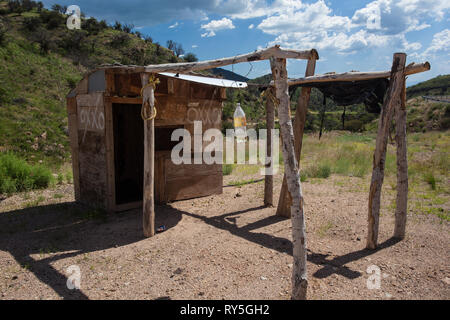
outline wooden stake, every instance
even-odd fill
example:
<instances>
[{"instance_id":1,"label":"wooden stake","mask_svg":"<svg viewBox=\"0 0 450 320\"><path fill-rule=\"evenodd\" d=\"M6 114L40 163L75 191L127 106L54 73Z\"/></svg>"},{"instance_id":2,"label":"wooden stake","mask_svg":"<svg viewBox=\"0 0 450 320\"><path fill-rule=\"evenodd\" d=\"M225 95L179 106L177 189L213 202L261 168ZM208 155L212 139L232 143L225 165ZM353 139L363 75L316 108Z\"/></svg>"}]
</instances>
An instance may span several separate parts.
<instances>
[{"instance_id":1,"label":"wooden stake","mask_svg":"<svg viewBox=\"0 0 450 320\"><path fill-rule=\"evenodd\" d=\"M305 124L306 122L307 110L309 103L310 98L311 88L302 88L301 95L299 96L294 122L294 131L295 149L295 153L298 163L300 163L302 144ZM290 210L291 202L291 197L287 189L286 176L284 176L281 190L276 214L285 217L290 218L291 216ZM313 76L315 72L316 61L317 60L313 59L308 60L307 68L305 74L306 77Z\"/></svg>"},{"instance_id":2,"label":"wooden stake","mask_svg":"<svg viewBox=\"0 0 450 320\"><path fill-rule=\"evenodd\" d=\"M405 238L405 234L407 215L408 185L408 172L407 151L406 128L406 92L405 79L403 82L403 89L401 103L395 111L396 117L395 121L396 123L396 131L397 159L397 196L396 201L395 224L394 237L401 239Z\"/></svg>"},{"instance_id":3,"label":"wooden stake","mask_svg":"<svg viewBox=\"0 0 450 320\"><path fill-rule=\"evenodd\" d=\"M383 106L379 121L376 145L373 161L373 169L369 195L368 212L368 227L367 248L374 250L377 246L379 222L379 218L381 194L381 190L384 178L384 174L386 154L390 123L391 125L394 110L401 102L404 85L405 71L406 54L397 52L394 56L388 91Z\"/></svg>"},{"instance_id":4,"label":"wooden stake","mask_svg":"<svg viewBox=\"0 0 450 320\"><path fill-rule=\"evenodd\" d=\"M306 237L303 207L303 198L297 160L295 155L293 127L290 115L290 100L288 90L288 82L286 66L286 59L271 58L271 66L276 92L276 97L279 103L278 107L282 139L284 162L288 189L292 197L291 215L292 227L293 258L292 289L292 299L306 299L307 293L307 278L306 261L307 257L306 246Z\"/></svg>"},{"instance_id":5,"label":"wooden stake","mask_svg":"<svg viewBox=\"0 0 450 320\"><path fill-rule=\"evenodd\" d=\"M154 119L144 121L144 173L143 206L143 228L144 236L151 237L155 235L155 218L154 195L154 170L155 152L154 147L155 143L154 138ZM155 101L154 94L154 86L146 86L149 83L149 74L143 73L141 77L142 86L146 88L143 91L143 104L148 103L152 111L153 109Z\"/></svg>"},{"instance_id":6,"label":"wooden stake","mask_svg":"<svg viewBox=\"0 0 450 320\"><path fill-rule=\"evenodd\" d=\"M267 132L266 145L267 143L266 152L266 170L264 192L264 206L273 206L273 173L271 169L269 169L273 167L274 161L277 161L277 159L272 159L273 154L272 145L272 138L274 127L275 117L274 104L271 98L275 96L274 89L271 87L267 89L266 100L266 116Z\"/></svg>"}]
</instances>

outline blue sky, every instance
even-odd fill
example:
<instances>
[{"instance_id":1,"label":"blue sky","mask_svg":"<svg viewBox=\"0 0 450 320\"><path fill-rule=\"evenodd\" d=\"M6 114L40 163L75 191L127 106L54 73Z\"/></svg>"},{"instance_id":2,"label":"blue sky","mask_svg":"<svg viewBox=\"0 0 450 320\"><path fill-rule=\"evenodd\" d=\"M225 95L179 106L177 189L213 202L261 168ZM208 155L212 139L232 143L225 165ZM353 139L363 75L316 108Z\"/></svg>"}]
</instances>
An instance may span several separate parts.
<instances>
[{"instance_id":1,"label":"blue sky","mask_svg":"<svg viewBox=\"0 0 450 320\"><path fill-rule=\"evenodd\" d=\"M328 0L194 0L190 1L176 0L111 0L107 1L67 0L44 0L44 4L48 7L55 3L66 5L77 4L86 15L107 20L110 24L117 20L126 23L132 23L141 32L150 36L164 46L169 39L182 44L186 52L193 52L201 60L220 58L249 52L276 44L293 49L317 49L320 56L315 72L377 71L390 70L393 52L405 52L409 55L407 63L430 61L432 71L412 76L407 80L409 85L443 74L450 74L450 0L385 0L365 1L349 0L345 1ZM233 71L254 78L270 72L268 61L240 64L233 67ZM289 77L300 77L304 75L305 61L288 60Z\"/></svg>"}]
</instances>

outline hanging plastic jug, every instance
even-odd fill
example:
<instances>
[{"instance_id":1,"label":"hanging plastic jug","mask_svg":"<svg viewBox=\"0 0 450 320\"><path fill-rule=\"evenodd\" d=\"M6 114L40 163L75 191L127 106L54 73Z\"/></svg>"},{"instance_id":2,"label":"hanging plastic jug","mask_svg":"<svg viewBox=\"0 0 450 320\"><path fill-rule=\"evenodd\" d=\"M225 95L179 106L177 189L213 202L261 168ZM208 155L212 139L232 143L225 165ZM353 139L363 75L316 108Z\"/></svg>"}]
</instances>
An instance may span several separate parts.
<instances>
[{"instance_id":1,"label":"hanging plastic jug","mask_svg":"<svg viewBox=\"0 0 450 320\"><path fill-rule=\"evenodd\" d=\"M237 140L237 142L245 142L246 138L246 117L244 112L242 108L241 107L240 103L237 103L236 109L234 113L234 125L235 133Z\"/></svg>"}]
</instances>

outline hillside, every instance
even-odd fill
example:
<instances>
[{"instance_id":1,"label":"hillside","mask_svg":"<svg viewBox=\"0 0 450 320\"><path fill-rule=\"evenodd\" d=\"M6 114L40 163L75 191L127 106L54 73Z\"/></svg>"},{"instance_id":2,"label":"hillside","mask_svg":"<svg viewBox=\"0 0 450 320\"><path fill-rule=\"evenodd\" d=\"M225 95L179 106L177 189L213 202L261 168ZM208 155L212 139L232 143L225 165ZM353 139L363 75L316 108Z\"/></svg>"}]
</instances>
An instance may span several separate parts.
<instances>
[{"instance_id":1,"label":"hillside","mask_svg":"<svg viewBox=\"0 0 450 320\"><path fill-rule=\"evenodd\" d=\"M407 88L407 97L408 99L416 97L424 96L443 95L450 95L450 75L441 75L436 77Z\"/></svg>"},{"instance_id":2,"label":"hillside","mask_svg":"<svg viewBox=\"0 0 450 320\"><path fill-rule=\"evenodd\" d=\"M162 63L182 61L171 51L152 41L150 37L143 39L138 32L133 33L132 28L125 24L109 26L103 21L92 19L82 19L82 30L69 31L66 26L66 16L58 12L41 8L34 2L22 2L30 7L15 8L12 13L6 1L0 1L0 150L11 150L32 162L43 162L52 166L58 166L70 157L67 135L67 121L65 103L65 97L81 78L83 73L103 63L142 64Z\"/></svg>"},{"instance_id":3,"label":"hillside","mask_svg":"<svg viewBox=\"0 0 450 320\"><path fill-rule=\"evenodd\" d=\"M47 10L33 1L22 1L22 7L10 7L6 1L0 1L0 151L11 150L31 163L42 162L53 167L57 167L71 158L67 136L67 120L65 104L65 96L77 83L85 72L104 63L115 63L140 65L184 61L174 53L181 45L168 41L171 50L153 42L150 36L144 36L138 32L134 32L132 25L117 22L112 26L92 18L82 20L82 30L69 31L65 24L67 16L63 15L64 9ZM408 88L408 97L417 97L410 105L408 117L410 131L422 131L448 128L449 120L448 105L423 102L419 96L435 94L448 94L449 74L432 79ZM223 109L224 129L232 127L232 118L236 103L240 102L245 111L250 125L256 127L265 127L264 101L258 88L251 87L245 90L228 90L228 99ZM375 128L377 115L367 113L363 105L346 107L345 124L341 123L344 108L328 100L324 123L324 131L339 130L361 131ZM313 132L319 130L322 110L322 94L313 88L307 120L306 131ZM266 84L272 79L270 74L251 80L224 69L212 69L213 74L228 79L253 83ZM295 111L299 90L292 94L292 110Z\"/></svg>"}]
</instances>

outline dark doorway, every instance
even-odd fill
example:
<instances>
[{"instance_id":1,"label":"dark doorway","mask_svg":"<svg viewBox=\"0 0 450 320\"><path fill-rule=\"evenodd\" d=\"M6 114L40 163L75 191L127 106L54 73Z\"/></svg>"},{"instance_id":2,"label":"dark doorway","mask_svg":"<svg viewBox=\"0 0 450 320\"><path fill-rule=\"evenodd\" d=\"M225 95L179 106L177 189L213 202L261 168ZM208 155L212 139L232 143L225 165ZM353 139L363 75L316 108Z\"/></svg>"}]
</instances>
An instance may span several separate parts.
<instances>
[{"instance_id":1,"label":"dark doorway","mask_svg":"<svg viewBox=\"0 0 450 320\"><path fill-rule=\"evenodd\" d=\"M144 130L143 121L141 117L141 104L113 104L114 155L115 169L115 182L116 204L120 205L129 203L142 201L143 189L144 141ZM174 126L155 126L155 152L170 151L178 142L171 142L171 136L173 131L184 126L176 125ZM157 171L157 167L155 164L155 179L160 178ZM155 188L159 185L155 180Z\"/></svg>"}]
</instances>

